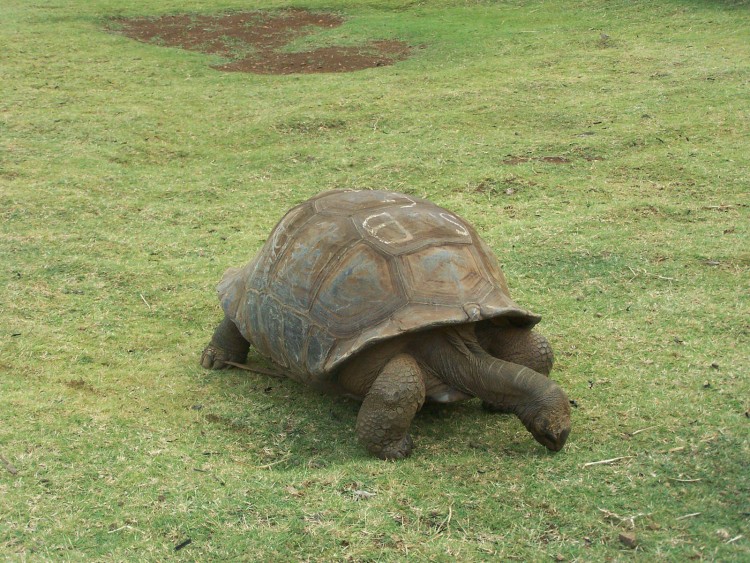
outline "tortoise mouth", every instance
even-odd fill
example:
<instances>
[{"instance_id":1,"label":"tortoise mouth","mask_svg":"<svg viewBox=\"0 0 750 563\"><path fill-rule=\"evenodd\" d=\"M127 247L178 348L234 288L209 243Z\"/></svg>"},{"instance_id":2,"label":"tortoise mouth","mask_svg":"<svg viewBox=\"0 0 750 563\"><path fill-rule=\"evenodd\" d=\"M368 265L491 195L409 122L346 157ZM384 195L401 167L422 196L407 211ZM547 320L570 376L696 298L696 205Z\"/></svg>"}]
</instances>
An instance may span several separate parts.
<instances>
[{"instance_id":1,"label":"tortoise mouth","mask_svg":"<svg viewBox=\"0 0 750 563\"><path fill-rule=\"evenodd\" d=\"M549 431L540 432L532 431L532 434L537 441L551 451L556 452L560 451L564 446L571 430L567 428L556 434L556 433Z\"/></svg>"}]
</instances>

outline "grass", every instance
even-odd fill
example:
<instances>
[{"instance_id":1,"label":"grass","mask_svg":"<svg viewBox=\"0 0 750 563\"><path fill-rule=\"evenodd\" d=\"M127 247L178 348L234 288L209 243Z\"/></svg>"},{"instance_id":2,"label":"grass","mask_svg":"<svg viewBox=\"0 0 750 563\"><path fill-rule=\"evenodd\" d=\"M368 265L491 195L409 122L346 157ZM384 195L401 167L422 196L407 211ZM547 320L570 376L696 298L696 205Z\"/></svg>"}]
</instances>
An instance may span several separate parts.
<instances>
[{"instance_id":1,"label":"grass","mask_svg":"<svg viewBox=\"0 0 750 563\"><path fill-rule=\"evenodd\" d=\"M398 65L346 74L266 76L213 71L216 57L150 45L105 32L108 18L185 12L210 14L285 3L189 0L121 3L104 0L30 3L8 0L0 8L0 199L2 218L0 249L0 549L9 559L116 560L455 560L747 560L750 556L749 286L750 5L746 2L661 1L657 2L348 2L302 0L294 6L339 12L350 18L344 26L320 35L321 44L396 38L422 47ZM541 327L557 349L556 377L576 402L573 435L561 454L547 455L514 419L487 415L473 402L447 408L426 408L414 421L415 455L401 463L385 463L369 458L352 436L358 405L279 380L240 372L205 372L197 360L220 314L213 288L226 267L247 261L288 206L333 187L394 189L426 196L471 220L499 256L516 300L545 316ZM635 550L620 542L620 533L636 534Z\"/></svg>"}]
</instances>

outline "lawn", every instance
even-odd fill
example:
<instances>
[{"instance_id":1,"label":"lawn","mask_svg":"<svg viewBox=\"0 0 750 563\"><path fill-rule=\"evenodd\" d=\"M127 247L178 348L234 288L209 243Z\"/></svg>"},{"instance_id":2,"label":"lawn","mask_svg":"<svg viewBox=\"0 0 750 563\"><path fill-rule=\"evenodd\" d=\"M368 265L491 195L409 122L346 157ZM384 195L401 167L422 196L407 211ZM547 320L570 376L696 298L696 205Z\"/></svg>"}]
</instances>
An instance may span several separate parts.
<instances>
[{"instance_id":1,"label":"lawn","mask_svg":"<svg viewBox=\"0 0 750 563\"><path fill-rule=\"evenodd\" d=\"M0 10L0 551L10 560L88 560L445 561L750 560L750 1L372 1L102 0L3 1ZM199 357L221 315L214 288L225 269L249 261L288 207L331 188L388 189L429 198L471 222L499 257L515 300L544 317L539 327L556 348L555 378L574 402L573 429L564 451L550 455L515 418L484 413L477 401L422 409L411 428L417 448L407 461L385 462L369 457L353 435L358 405L346 399L326 396L287 380L236 370L214 372L201 369ZM229 49L202 44L184 50L162 35L139 41L128 36L124 22L178 15L195 25L262 8L283 16L293 6L342 23L309 28L268 50L234 37L217 36ZM317 72L308 65L337 47L364 64L350 72ZM286 74L246 72L271 59L298 65Z\"/></svg>"}]
</instances>

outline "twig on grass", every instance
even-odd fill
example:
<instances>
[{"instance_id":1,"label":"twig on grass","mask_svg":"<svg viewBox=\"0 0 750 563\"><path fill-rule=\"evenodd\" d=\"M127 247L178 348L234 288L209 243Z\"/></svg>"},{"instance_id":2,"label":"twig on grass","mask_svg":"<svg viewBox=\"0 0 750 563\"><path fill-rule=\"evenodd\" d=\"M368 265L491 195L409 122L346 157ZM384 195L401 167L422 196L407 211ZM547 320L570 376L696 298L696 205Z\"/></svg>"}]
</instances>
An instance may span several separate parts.
<instances>
[{"instance_id":1,"label":"twig on grass","mask_svg":"<svg viewBox=\"0 0 750 563\"><path fill-rule=\"evenodd\" d=\"M634 276L628 281L631 281L641 275L641 274L659 279L667 281L677 281L677 279L656 274L651 273L641 267L636 270L628 266L628 268Z\"/></svg>"},{"instance_id":2,"label":"twig on grass","mask_svg":"<svg viewBox=\"0 0 750 563\"><path fill-rule=\"evenodd\" d=\"M674 478L668 477L668 481L669 480L677 482L687 483L698 482L702 480L700 479L688 479Z\"/></svg>"},{"instance_id":3,"label":"twig on grass","mask_svg":"<svg viewBox=\"0 0 750 563\"><path fill-rule=\"evenodd\" d=\"M289 453L280 459L271 462L264 465L250 465L240 460L235 458L231 458L233 462L238 463L241 465L245 465L251 469L269 469L275 465L283 463L293 455Z\"/></svg>"},{"instance_id":4,"label":"twig on grass","mask_svg":"<svg viewBox=\"0 0 750 563\"><path fill-rule=\"evenodd\" d=\"M124 525L116 529L108 531L108 534L112 534L116 533L125 529L133 529L133 527L129 525Z\"/></svg>"},{"instance_id":5,"label":"twig on grass","mask_svg":"<svg viewBox=\"0 0 750 563\"><path fill-rule=\"evenodd\" d=\"M17 475L18 473L18 469L4 457L5 456L0 455L0 463L2 463L8 472L12 474L13 475Z\"/></svg>"},{"instance_id":6,"label":"twig on grass","mask_svg":"<svg viewBox=\"0 0 750 563\"><path fill-rule=\"evenodd\" d=\"M220 478L216 475L210 471L198 468L192 468L197 472L206 473L219 483L222 486L226 486L226 483Z\"/></svg>"},{"instance_id":7,"label":"twig on grass","mask_svg":"<svg viewBox=\"0 0 750 563\"><path fill-rule=\"evenodd\" d=\"M179 551L185 547L192 543L192 539L188 538L174 547L174 551Z\"/></svg>"},{"instance_id":8,"label":"twig on grass","mask_svg":"<svg viewBox=\"0 0 750 563\"><path fill-rule=\"evenodd\" d=\"M257 466L253 469L268 469L274 466L282 463L288 460L291 455L291 453L283 458L274 462L259 466Z\"/></svg>"},{"instance_id":9,"label":"twig on grass","mask_svg":"<svg viewBox=\"0 0 750 563\"><path fill-rule=\"evenodd\" d=\"M621 523L628 523L631 529L635 529L635 519L641 517L649 516L653 513L639 513L635 515L628 517L623 517L615 513L603 508L599 508L598 510L603 513L605 518L612 520L617 520Z\"/></svg>"},{"instance_id":10,"label":"twig on grass","mask_svg":"<svg viewBox=\"0 0 750 563\"><path fill-rule=\"evenodd\" d=\"M699 512L695 512L697 513L692 513L684 515L680 517L677 517L676 520L682 520L698 516L699 515L703 513Z\"/></svg>"},{"instance_id":11,"label":"twig on grass","mask_svg":"<svg viewBox=\"0 0 750 563\"><path fill-rule=\"evenodd\" d=\"M151 306L147 301L143 295L144 294L139 294L142 300L146 305L149 310L152 310L152 308Z\"/></svg>"},{"instance_id":12,"label":"twig on grass","mask_svg":"<svg viewBox=\"0 0 750 563\"><path fill-rule=\"evenodd\" d=\"M726 541L727 544L730 544L744 537L741 533L740 535L736 536L733 538Z\"/></svg>"},{"instance_id":13,"label":"twig on grass","mask_svg":"<svg viewBox=\"0 0 750 563\"><path fill-rule=\"evenodd\" d=\"M351 493L355 501L357 501L374 497L378 493L371 492L364 490L355 490Z\"/></svg>"},{"instance_id":14,"label":"twig on grass","mask_svg":"<svg viewBox=\"0 0 750 563\"><path fill-rule=\"evenodd\" d=\"M649 427L641 429L635 431L630 434L632 436L634 436L640 433L657 428L659 427L657 426L652 426L650 427Z\"/></svg>"},{"instance_id":15,"label":"twig on grass","mask_svg":"<svg viewBox=\"0 0 750 563\"><path fill-rule=\"evenodd\" d=\"M247 364L243 364L236 362L230 361L226 361L225 363L234 367L255 373L269 376L280 379L286 379L286 377L282 374L273 370L270 370L256 366Z\"/></svg>"},{"instance_id":16,"label":"twig on grass","mask_svg":"<svg viewBox=\"0 0 750 563\"><path fill-rule=\"evenodd\" d=\"M584 468L592 466L610 464L612 464L622 460L637 457L635 456L623 456L619 457L585 463L583 466Z\"/></svg>"},{"instance_id":17,"label":"twig on grass","mask_svg":"<svg viewBox=\"0 0 750 563\"><path fill-rule=\"evenodd\" d=\"M436 531L430 539L430 541L434 539L445 531L449 530L450 524L452 517L452 508L453 504L449 505L448 513L447 517L439 524L436 527Z\"/></svg>"}]
</instances>

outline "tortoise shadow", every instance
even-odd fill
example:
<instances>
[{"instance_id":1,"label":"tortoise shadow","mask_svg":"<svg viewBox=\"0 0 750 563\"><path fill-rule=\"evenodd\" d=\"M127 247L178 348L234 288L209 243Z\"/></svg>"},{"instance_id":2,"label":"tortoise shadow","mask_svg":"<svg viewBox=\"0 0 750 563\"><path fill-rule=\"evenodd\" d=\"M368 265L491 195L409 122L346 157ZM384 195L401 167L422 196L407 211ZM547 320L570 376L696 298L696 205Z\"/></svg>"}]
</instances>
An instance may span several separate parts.
<instances>
[{"instance_id":1,"label":"tortoise shadow","mask_svg":"<svg viewBox=\"0 0 750 563\"><path fill-rule=\"evenodd\" d=\"M213 389L213 396L224 399L203 414L201 424L220 428L220 432L240 434L250 457L257 457L257 467L273 466L278 470L305 467L315 469L345 465L366 460L375 460L357 441L355 428L360 402L353 399L318 390L287 379L235 369L204 372L204 384ZM425 455L449 455L461 450L515 457L537 457L548 454L526 433L521 440L514 437L521 423L512 416L484 412L477 400L450 404L426 403L412 422L411 433L416 445L411 459L418 459Z\"/></svg>"}]
</instances>

